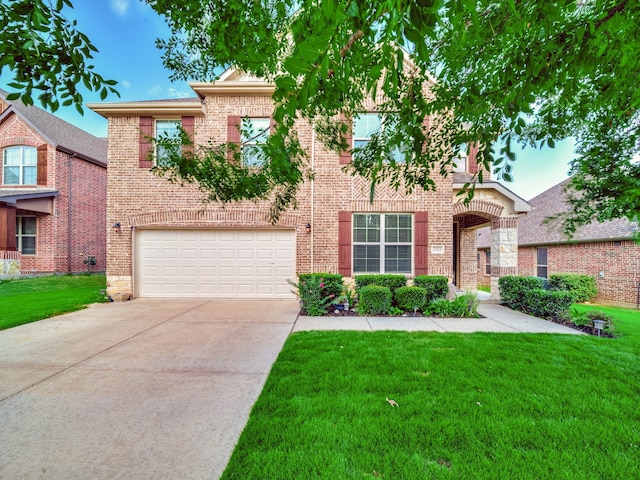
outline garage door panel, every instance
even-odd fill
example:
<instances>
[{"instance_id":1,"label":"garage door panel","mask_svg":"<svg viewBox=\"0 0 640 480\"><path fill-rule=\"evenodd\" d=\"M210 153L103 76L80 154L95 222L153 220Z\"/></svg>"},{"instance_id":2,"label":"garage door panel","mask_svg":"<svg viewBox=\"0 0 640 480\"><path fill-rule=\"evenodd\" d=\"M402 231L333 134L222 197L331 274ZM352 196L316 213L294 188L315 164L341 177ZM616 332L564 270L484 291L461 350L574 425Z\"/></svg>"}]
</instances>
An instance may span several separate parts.
<instances>
[{"instance_id":1,"label":"garage door panel","mask_svg":"<svg viewBox=\"0 0 640 480\"><path fill-rule=\"evenodd\" d=\"M136 236L136 255L137 295L142 296L170 296L238 298L293 298L287 280L294 277L295 269L295 232L282 230L212 230L139 230Z\"/></svg>"}]
</instances>

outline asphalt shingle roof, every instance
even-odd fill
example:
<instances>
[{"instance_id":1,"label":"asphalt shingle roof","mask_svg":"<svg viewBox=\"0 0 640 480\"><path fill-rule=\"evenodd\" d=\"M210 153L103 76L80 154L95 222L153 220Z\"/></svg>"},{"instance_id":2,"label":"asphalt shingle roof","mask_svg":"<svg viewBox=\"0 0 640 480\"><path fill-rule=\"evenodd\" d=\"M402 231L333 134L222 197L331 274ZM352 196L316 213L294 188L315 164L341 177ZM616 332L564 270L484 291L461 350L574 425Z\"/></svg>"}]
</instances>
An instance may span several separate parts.
<instances>
[{"instance_id":1,"label":"asphalt shingle roof","mask_svg":"<svg viewBox=\"0 0 640 480\"><path fill-rule=\"evenodd\" d=\"M604 222L595 222L578 228L571 240L564 234L561 221L555 221L545 224L544 219L569 210L564 189L571 179L567 179L528 201L534 209L526 215L519 218L518 225L518 245L542 245L546 244L603 241L626 239L630 239L636 225L625 219L620 219ZM490 229L478 229L478 248L488 248L491 243Z\"/></svg>"}]
</instances>

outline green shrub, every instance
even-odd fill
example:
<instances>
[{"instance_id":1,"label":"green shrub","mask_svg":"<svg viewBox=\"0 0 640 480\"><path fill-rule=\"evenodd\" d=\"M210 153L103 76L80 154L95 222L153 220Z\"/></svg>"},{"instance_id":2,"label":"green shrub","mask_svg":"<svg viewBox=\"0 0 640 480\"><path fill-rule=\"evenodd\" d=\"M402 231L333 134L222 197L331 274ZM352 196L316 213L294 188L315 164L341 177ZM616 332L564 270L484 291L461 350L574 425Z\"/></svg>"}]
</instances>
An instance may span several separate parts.
<instances>
[{"instance_id":1,"label":"green shrub","mask_svg":"<svg viewBox=\"0 0 640 480\"><path fill-rule=\"evenodd\" d=\"M569 319L569 313L573 298L569 292L559 291L535 289L528 292L523 302L520 311L538 317L558 322L563 322Z\"/></svg>"},{"instance_id":2,"label":"green shrub","mask_svg":"<svg viewBox=\"0 0 640 480\"><path fill-rule=\"evenodd\" d=\"M437 276L419 275L414 278L413 282L414 286L420 287L426 289L426 302L430 302L447 296L448 290L448 278L443 276Z\"/></svg>"},{"instance_id":3,"label":"green shrub","mask_svg":"<svg viewBox=\"0 0 640 480\"><path fill-rule=\"evenodd\" d=\"M392 295L394 294L396 289L405 286L407 282L406 276L395 274L368 274L364 275L355 275L356 290L360 290L363 286L374 285L386 287L391 291Z\"/></svg>"},{"instance_id":4,"label":"green shrub","mask_svg":"<svg viewBox=\"0 0 640 480\"><path fill-rule=\"evenodd\" d=\"M324 292L328 295L332 295L336 298L343 294L343 276L340 274L327 273L321 272L323 273L298 273L298 282L305 282L313 276L320 279L324 285Z\"/></svg>"},{"instance_id":5,"label":"green shrub","mask_svg":"<svg viewBox=\"0 0 640 480\"><path fill-rule=\"evenodd\" d=\"M390 310L392 295L390 290L388 287L375 285L364 285L359 292L359 296L358 311L363 314L375 315L378 314L385 314Z\"/></svg>"},{"instance_id":6,"label":"green shrub","mask_svg":"<svg viewBox=\"0 0 640 480\"><path fill-rule=\"evenodd\" d=\"M594 327L594 320L602 320L605 322L603 331L613 334L615 331L615 327L614 318L610 315L597 310L591 310L580 313L575 309L571 309L571 323L577 326L585 326Z\"/></svg>"},{"instance_id":7,"label":"green shrub","mask_svg":"<svg viewBox=\"0 0 640 480\"><path fill-rule=\"evenodd\" d=\"M463 295L457 297L452 301L443 298L434 300L428 304L422 312L426 315L432 315L440 317L471 318L478 318L477 308L480 303L475 294L468 292Z\"/></svg>"},{"instance_id":8,"label":"green shrub","mask_svg":"<svg viewBox=\"0 0 640 480\"><path fill-rule=\"evenodd\" d=\"M311 316L321 316L326 314L327 308L341 293L342 286L340 283L340 290L337 290L336 296L336 277L331 278L329 282L325 279L325 274L300 274L298 284L291 281L288 283L297 289L293 292L300 298L301 309Z\"/></svg>"},{"instance_id":9,"label":"green shrub","mask_svg":"<svg viewBox=\"0 0 640 480\"><path fill-rule=\"evenodd\" d=\"M511 276L507 276L499 278L499 285L501 300L502 304L509 308L523 312L523 306L530 291L538 289L543 289L544 283L544 279L537 277Z\"/></svg>"},{"instance_id":10,"label":"green shrub","mask_svg":"<svg viewBox=\"0 0 640 480\"><path fill-rule=\"evenodd\" d=\"M422 311L423 308L426 302L426 289L415 286L407 286L396 289L394 296L397 306L404 311L414 311L414 309Z\"/></svg>"},{"instance_id":11,"label":"green shrub","mask_svg":"<svg viewBox=\"0 0 640 480\"><path fill-rule=\"evenodd\" d=\"M553 274L549 276L549 286L551 290L560 290L569 292L573 297L575 303L579 303L588 301L594 298L597 294L597 288L595 278L589 275L581 274L561 273L559 274Z\"/></svg>"}]
</instances>

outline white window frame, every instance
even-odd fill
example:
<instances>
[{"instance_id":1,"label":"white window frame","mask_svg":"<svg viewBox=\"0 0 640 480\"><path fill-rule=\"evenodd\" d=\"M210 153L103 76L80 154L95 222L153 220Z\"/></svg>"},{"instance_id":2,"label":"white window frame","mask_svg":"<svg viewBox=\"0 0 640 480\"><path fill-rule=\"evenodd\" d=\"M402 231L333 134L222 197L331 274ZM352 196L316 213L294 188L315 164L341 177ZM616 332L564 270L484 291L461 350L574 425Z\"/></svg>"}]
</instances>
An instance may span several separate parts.
<instances>
[{"instance_id":1,"label":"white window frame","mask_svg":"<svg viewBox=\"0 0 640 480\"><path fill-rule=\"evenodd\" d=\"M17 250L23 255L35 255L37 251L37 216L16 216L16 236ZM34 219L35 229L35 233L24 233L24 228L23 220L29 218ZM33 252L24 253L23 248L23 238L33 238L34 240Z\"/></svg>"},{"instance_id":2,"label":"white window frame","mask_svg":"<svg viewBox=\"0 0 640 480\"><path fill-rule=\"evenodd\" d=\"M354 213L352 216L352 270L354 274L383 274L388 273L409 275L413 274L415 256L414 252L415 234L415 218L413 214L402 212L388 212L386 213ZM394 246L408 246L410 255L409 262L409 269L405 271L387 270L386 265L386 247L392 247ZM408 242L392 241L387 241L387 227L388 219L393 216L398 217L409 217L410 223L410 239ZM379 250L378 270L356 270L356 248L361 246L378 246ZM371 216L378 217L378 241L356 241L356 229L362 229L357 224L357 217L364 217L367 222Z\"/></svg>"},{"instance_id":3,"label":"white window frame","mask_svg":"<svg viewBox=\"0 0 640 480\"><path fill-rule=\"evenodd\" d=\"M364 148L371 139L371 135L377 132L382 131L385 127L384 115L376 112L363 112L358 114L353 118L352 129L352 149L357 149ZM367 129L366 136L356 136L358 128L358 121L363 121L372 119L376 118L377 127L374 129ZM405 163L406 159L405 156L397 146L392 153L393 158L396 163Z\"/></svg>"},{"instance_id":4,"label":"white window frame","mask_svg":"<svg viewBox=\"0 0 640 480\"><path fill-rule=\"evenodd\" d=\"M453 158L453 172L460 173L466 173L468 164L468 155L467 151L469 146L465 143L460 145L460 149L456 157Z\"/></svg>"},{"instance_id":5,"label":"white window frame","mask_svg":"<svg viewBox=\"0 0 640 480\"><path fill-rule=\"evenodd\" d=\"M177 138L179 134L179 129L182 125L181 119L168 119L161 118L154 120L154 126L155 138L158 139L161 137ZM160 148L156 144L155 161L155 165L163 165L163 154Z\"/></svg>"},{"instance_id":6,"label":"white window frame","mask_svg":"<svg viewBox=\"0 0 640 480\"><path fill-rule=\"evenodd\" d=\"M37 185L37 149L38 148L26 145L15 145L4 148L3 153L3 185ZM7 171L10 167L14 169L18 168L18 183L7 183ZM9 165L7 156L9 152L19 151L19 163ZM25 182L25 169L33 170L32 171L33 182ZM27 151L31 153L30 158L26 158L25 154ZM33 163L27 163L28 160Z\"/></svg>"},{"instance_id":7,"label":"white window frame","mask_svg":"<svg viewBox=\"0 0 640 480\"><path fill-rule=\"evenodd\" d=\"M263 165L264 161L263 153L258 146L265 143L270 135L271 125L271 121L270 117L246 117L242 119L241 132L241 155L243 166L248 167L259 167Z\"/></svg>"}]
</instances>

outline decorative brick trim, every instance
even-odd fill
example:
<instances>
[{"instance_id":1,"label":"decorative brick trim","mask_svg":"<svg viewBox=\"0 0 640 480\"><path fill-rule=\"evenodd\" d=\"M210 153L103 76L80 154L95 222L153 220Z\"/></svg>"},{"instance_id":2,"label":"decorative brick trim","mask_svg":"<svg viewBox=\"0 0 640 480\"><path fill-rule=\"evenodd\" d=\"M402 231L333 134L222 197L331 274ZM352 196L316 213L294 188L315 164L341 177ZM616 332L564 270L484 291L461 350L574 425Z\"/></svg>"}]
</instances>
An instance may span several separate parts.
<instances>
[{"instance_id":1,"label":"decorative brick trim","mask_svg":"<svg viewBox=\"0 0 640 480\"><path fill-rule=\"evenodd\" d=\"M498 204L483 200L474 199L467 206L462 202L457 202L453 208L453 215L469 214L470 213L482 214L482 216L487 216L491 218L501 217L504 210L504 207Z\"/></svg>"},{"instance_id":2,"label":"decorative brick trim","mask_svg":"<svg viewBox=\"0 0 640 480\"><path fill-rule=\"evenodd\" d=\"M496 229L505 228L517 228L518 224L518 220L517 217L507 217L494 219L493 218L491 226L492 230Z\"/></svg>"},{"instance_id":3,"label":"decorative brick trim","mask_svg":"<svg viewBox=\"0 0 640 480\"><path fill-rule=\"evenodd\" d=\"M370 202L369 200L353 200L351 203L351 210L355 212L413 212L416 208L416 202L411 198L404 200L374 200L374 202Z\"/></svg>"},{"instance_id":4,"label":"decorative brick trim","mask_svg":"<svg viewBox=\"0 0 640 480\"><path fill-rule=\"evenodd\" d=\"M41 142L35 139L24 137L7 137L0 139L0 149L8 146L12 146L23 145L36 147L40 146Z\"/></svg>"},{"instance_id":5,"label":"decorative brick trim","mask_svg":"<svg viewBox=\"0 0 640 480\"><path fill-rule=\"evenodd\" d=\"M518 268L514 266L512 267L497 266L491 265L491 272L492 276L496 276L498 277L518 275Z\"/></svg>"},{"instance_id":6,"label":"decorative brick trim","mask_svg":"<svg viewBox=\"0 0 640 480\"><path fill-rule=\"evenodd\" d=\"M124 224L133 227L160 225L170 227L214 227L289 227L294 228L300 224L299 213L286 213L280 217L280 221L275 225L270 223L267 211L245 209L238 211L221 210L217 211L203 211L199 209L177 209L132 216L124 220Z\"/></svg>"}]
</instances>

